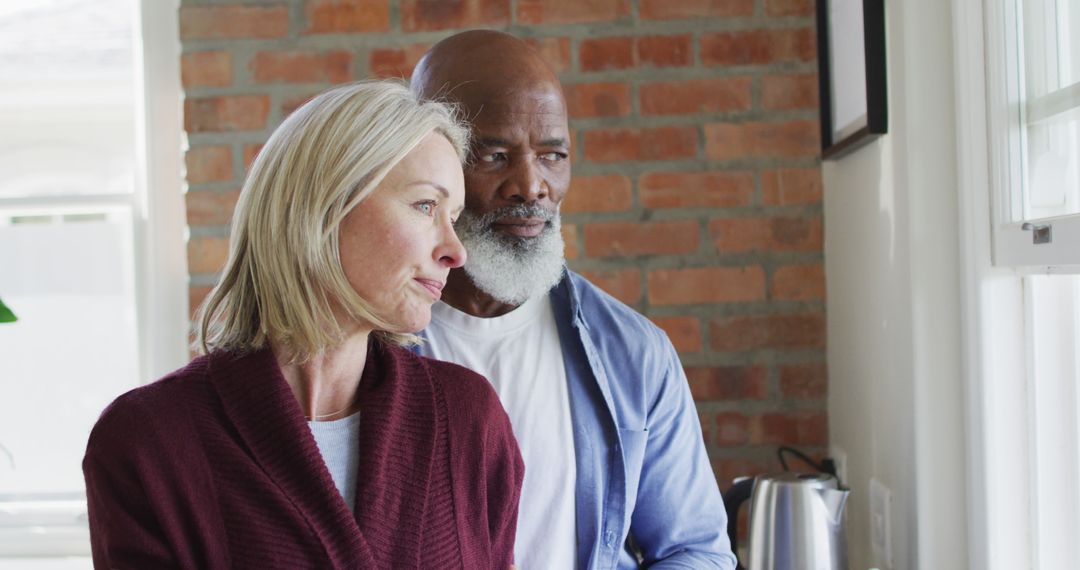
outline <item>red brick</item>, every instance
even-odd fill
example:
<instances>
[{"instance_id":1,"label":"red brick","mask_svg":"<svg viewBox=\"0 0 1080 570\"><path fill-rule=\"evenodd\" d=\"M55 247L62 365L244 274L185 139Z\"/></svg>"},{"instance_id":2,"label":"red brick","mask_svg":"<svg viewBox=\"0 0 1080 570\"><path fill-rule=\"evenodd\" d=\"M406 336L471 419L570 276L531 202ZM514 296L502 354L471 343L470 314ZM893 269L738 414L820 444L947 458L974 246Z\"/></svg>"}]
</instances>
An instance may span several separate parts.
<instances>
[{"instance_id":1,"label":"red brick","mask_svg":"<svg viewBox=\"0 0 1080 570\"><path fill-rule=\"evenodd\" d=\"M821 412L789 412L787 413L767 413L753 418L750 425L750 442L755 444L824 446L828 444L827 423L825 414Z\"/></svg>"},{"instance_id":2,"label":"red brick","mask_svg":"<svg viewBox=\"0 0 1080 570\"><path fill-rule=\"evenodd\" d=\"M287 7L282 6L181 6L179 16L180 36L182 40L248 38L259 38L264 39L285 37L288 33L289 16Z\"/></svg>"},{"instance_id":3,"label":"red brick","mask_svg":"<svg viewBox=\"0 0 1080 570\"><path fill-rule=\"evenodd\" d=\"M582 40L579 46L579 58L582 71L622 70L638 66L673 67L692 65L691 37L685 34L676 36L616 37L597 38Z\"/></svg>"},{"instance_id":4,"label":"red brick","mask_svg":"<svg viewBox=\"0 0 1080 570\"><path fill-rule=\"evenodd\" d=\"M818 109L818 97L819 91L818 78L816 74L796 74L794 75L769 76L763 77L762 92L762 103L764 108L768 110L781 109Z\"/></svg>"},{"instance_id":5,"label":"red brick","mask_svg":"<svg viewBox=\"0 0 1080 570\"><path fill-rule=\"evenodd\" d=\"M814 157L819 153L819 125L817 121L796 120L787 122L771 123L756 122L746 123L721 123L705 125L705 152L709 158L719 160L729 160L751 158L781 158Z\"/></svg>"},{"instance_id":6,"label":"red brick","mask_svg":"<svg viewBox=\"0 0 1080 570\"><path fill-rule=\"evenodd\" d=\"M719 317L712 320L710 324L711 345L715 351L740 351L770 349L824 348L826 335L824 314L818 313L807 314Z\"/></svg>"},{"instance_id":7,"label":"red brick","mask_svg":"<svg viewBox=\"0 0 1080 570\"><path fill-rule=\"evenodd\" d=\"M188 268L190 274L214 273L219 272L225 265L228 255L228 237L199 237L191 239L188 243Z\"/></svg>"},{"instance_id":8,"label":"red brick","mask_svg":"<svg viewBox=\"0 0 1080 570\"><path fill-rule=\"evenodd\" d=\"M409 32L508 25L510 21L510 0L401 0L401 24L403 31Z\"/></svg>"},{"instance_id":9,"label":"red brick","mask_svg":"<svg viewBox=\"0 0 1080 570\"><path fill-rule=\"evenodd\" d=\"M245 169L249 168L264 145L260 143L248 143L243 146L243 162Z\"/></svg>"},{"instance_id":10,"label":"red brick","mask_svg":"<svg viewBox=\"0 0 1080 570\"><path fill-rule=\"evenodd\" d=\"M777 300L823 300L826 294L825 285L825 274L821 264L786 266L778 268L773 272L770 297Z\"/></svg>"},{"instance_id":11,"label":"red brick","mask_svg":"<svg viewBox=\"0 0 1080 570\"><path fill-rule=\"evenodd\" d=\"M238 96L229 96L198 98L190 98L185 101L185 128L189 133L231 131L256 130L265 128L269 110L269 97L265 95Z\"/></svg>"},{"instance_id":12,"label":"red brick","mask_svg":"<svg viewBox=\"0 0 1080 570\"><path fill-rule=\"evenodd\" d=\"M525 40L527 44L537 51L540 55L556 73L562 73L568 71L571 65L571 51L569 38L563 37L549 37L547 38L530 38Z\"/></svg>"},{"instance_id":13,"label":"red brick","mask_svg":"<svg viewBox=\"0 0 1080 570\"><path fill-rule=\"evenodd\" d=\"M202 226L225 225L229 224L240 192L236 190L222 192L205 190L198 191L188 191L185 195L187 218L187 223L192 226Z\"/></svg>"},{"instance_id":14,"label":"red brick","mask_svg":"<svg viewBox=\"0 0 1080 570\"><path fill-rule=\"evenodd\" d=\"M812 62L816 57L815 33L811 27L790 29L758 30L705 34L700 39L702 63L706 65L763 65L784 62Z\"/></svg>"},{"instance_id":15,"label":"red brick","mask_svg":"<svg viewBox=\"0 0 1080 570\"><path fill-rule=\"evenodd\" d=\"M747 76L726 78L656 82L642 85L639 90L642 115L696 114L694 113L749 110L751 106L751 79Z\"/></svg>"},{"instance_id":16,"label":"red brick","mask_svg":"<svg viewBox=\"0 0 1080 570\"><path fill-rule=\"evenodd\" d=\"M583 276L617 299L632 306L641 300L641 279L640 270L636 268L623 268L610 270L584 271Z\"/></svg>"},{"instance_id":17,"label":"red brick","mask_svg":"<svg viewBox=\"0 0 1080 570\"><path fill-rule=\"evenodd\" d=\"M629 86L624 83L586 83L584 84L572 84L563 86L568 111L570 118L584 118L622 116L629 114L631 107Z\"/></svg>"},{"instance_id":18,"label":"red brick","mask_svg":"<svg viewBox=\"0 0 1080 570\"><path fill-rule=\"evenodd\" d=\"M712 18L746 16L752 16L754 11L754 0L641 0L640 9L640 18L647 20L661 20L695 18Z\"/></svg>"},{"instance_id":19,"label":"red brick","mask_svg":"<svg viewBox=\"0 0 1080 570\"><path fill-rule=\"evenodd\" d=\"M603 162L666 160L695 157L697 153L698 137L695 127L659 127L655 128L632 128L596 129L585 133L585 156L588 161Z\"/></svg>"},{"instance_id":20,"label":"red brick","mask_svg":"<svg viewBox=\"0 0 1080 570\"><path fill-rule=\"evenodd\" d=\"M349 81L353 78L352 64L354 55L348 51L340 50L325 52L293 51L280 52L272 51L263 51L256 54L249 66L257 83L341 83Z\"/></svg>"},{"instance_id":21,"label":"red brick","mask_svg":"<svg viewBox=\"0 0 1080 570\"><path fill-rule=\"evenodd\" d=\"M572 178L570 190L560 207L561 213L626 211L631 207L631 184L630 179L622 175L613 174L611 175L577 176Z\"/></svg>"},{"instance_id":22,"label":"red brick","mask_svg":"<svg viewBox=\"0 0 1080 570\"><path fill-rule=\"evenodd\" d=\"M575 225L563 223L561 226L561 233L565 244L564 251L564 255L567 260L573 260L578 258L579 254L577 242L577 228Z\"/></svg>"},{"instance_id":23,"label":"red brick","mask_svg":"<svg viewBox=\"0 0 1080 570\"><path fill-rule=\"evenodd\" d=\"M370 32L384 32L390 30L390 0L307 0L305 8L308 26L304 33L312 34Z\"/></svg>"},{"instance_id":24,"label":"red brick","mask_svg":"<svg viewBox=\"0 0 1080 570\"><path fill-rule=\"evenodd\" d=\"M780 396L787 399L812 398L824 398L827 394L827 373L825 364L806 364L802 365L780 366Z\"/></svg>"},{"instance_id":25,"label":"red brick","mask_svg":"<svg viewBox=\"0 0 1080 570\"><path fill-rule=\"evenodd\" d=\"M220 51L209 51L183 54L181 64L182 85L187 88L200 87L221 87L231 85L233 80L232 55L228 52Z\"/></svg>"},{"instance_id":26,"label":"red brick","mask_svg":"<svg viewBox=\"0 0 1080 570\"><path fill-rule=\"evenodd\" d=\"M231 148L226 145L215 146L195 147L187 151L185 159L187 173L186 178L189 184L197 184L201 183L232 180L233 176L232 153Z\"/></svg>"},{"instance_id":27,"label":"red brick","mask_svg":"<svg viewBox=\"0 0 1080 570\"><path fill-rule=\"evenodd\" d=\"M286 117L291 114L309 101L317 95L317 92L310 92L291 96L283 100L280 106L280 113L282 117Z\"/></svg>"},{"instance_id":28,"label":"red brick","mask_svg":"<svg viewBox=\"0 0 1080 570\"><path fill-rule=\"evenodd\" d=\"M189 319L193 320L199 307L213 289L211 286L191 286L189 289Z\"/></svg>"},{"instance_id":29,"label":"red brick","mask_svg":"<svg viewBox=\"0 0 1080 570\"><path fill-rule=\"evenodd\" d=\"M625 69L633 67L635 63L633 38L628 37L609 37L611 38L584 39L579 45L579 54L581 71L599 71L615 69Z\"/></svg>"},{"instance_id":30,"label":"red brick","mask_svg":"<svg viewBox=\"0 0 1080 570\"><path fill-rule=\"evenodd\" d=\"M761 400L767 398L767 377L765 368L761 366L729 366L725 367L690 367L685 370L693 398L698 401Z\"/></svg>"},{"instance_id":31,"label":"red brick","mask_svg":"<svg viewBox=\"0 0 1080 570\"><path fill-rule=\"evenodd\" d=\"M419 60L432 44L428 43L419 43L401 47L376 48L370 51L368 61L368 72L370 76L382 78L403 78L408 79Z\"/></svg>"},{"instance_id":32,"label":"red brick","mask_svg":"<svg viewBox=\"0 0 1080 570\"><path fill-rule=\"evenodd\" d=\"M674 347L681 353L700 352L703 347L700 321L697 317L685 316L655 317L649 317L657 326L664 330Z\"/></svg>"},{"instance_id":33,"label":"red brick","mask_svg":"<svg viewBox=\"0 0 1080 570\"><path fill-rule=\"evenodd\" d=\"M805 168L803 169L785 169L762 172L762 181L763 203L770 206L804 204L817 204L822 202L823 188L820 168Z\"/></svg>"},{"instance_id":34,"label":"red brick","mask_svg":"<svg viewBox=\"0 0 1080 570\"><path fill-rule=\"evenodd\" d=\"M823 230L821 218L817 217L811 218L775 217L777 218L728 218L711 220L709 224L709 235L718 251L724 253L735 253L755 251L821 251L823 244Z\"/></svg>"},{"instance_id":35,"label":"red brick","mask_svg":"<svg viewBox=\"0 0 1080 570\"><path fill-rule=\"evenodd\" d=\"M735 478L747 476L754 476L778 470L780 466L774 461L750 460L742 458L731 458L729 459L718 459L713 461L713 469L722 488L726 490L731 484ZM748 509L744 506L740 511L740 519L747 513ZM740 529L740 536L747 536L744 525Z\"/></svg>"},{"instance_id":36,"label":"red brick","mask_svg":"<svg viewBox=\"0 0 1080 570\"><path fill-rule=\"evenodd\" d=\"M527 25L576 23L589 22L608 22L630 16L630 0L582 0L569 2L565 0L519 0L517 7L517 17L518 23Z\"/></svg>"},{"instance_id":37,"label":"red brick","mask_svg":"<svg viewBox=\"0 0 1080 570\"><path fill-rule=\"evenodd\" d=\"M655 222L599 222L586 225L584 229L585 251L589 257L679 254L689 253L698 249L699 241L699 223L695 220L679 220Z\"/></svg>"},{"instance_id":38,"label":"red brick","mask_svg":"<svg viewBox=\"0 0 1080 570\"><path fill-rule=\"evenodd\" d=\"M716 414L716 443L721 446L732 446L745 445L750 442L750 418L741 413L735 412L721 412Z\"/></svg>"},{"instance_id":39,"label":"red brick","mask_svg":"<svg viewBox=\"0 0 1080 570\"><path fill-rule=\"evenodd\" d=\"M814 0L765 0L765 13L769 16L813 16L815 13L815 7Z\"/></svg>"},{"instance_id":40,"label":"red brick","mask_svg":"<svg viewBox=\"0 0 1080 570\"><path fill-rule=\"evenodd\" d=\"M639 192L642 205L650 209L673 208L718 208L744 206L751 204L754 188L754 181L752 172L728 171L716 171L714 172L650 172L642 175L639 181Z\"/></svg>"},{"instance_id":41,"label":"red brick","mask_svg":"<svg viewBox=\"0 0 1080 570\"><path fill-rule=\"evenodd\" d=\"M636 38L636 45L639 64L660 67L675 67L692 65L692 48L690 35L686 34L675 36L653 36Z\"/></svg>"},{"instance_id":42,"label":"red brick","mask_svg":"<svg viewBox=\"0 0 1080 570\"><path fill-rule=\"evenodd\" d=\"M647 282L649 303L653 305L696 304L754 301L765 299L765 272L759 265L746 267L713 267L674 269L657 269L649 272Z\"/></svg>"}]
</instances>

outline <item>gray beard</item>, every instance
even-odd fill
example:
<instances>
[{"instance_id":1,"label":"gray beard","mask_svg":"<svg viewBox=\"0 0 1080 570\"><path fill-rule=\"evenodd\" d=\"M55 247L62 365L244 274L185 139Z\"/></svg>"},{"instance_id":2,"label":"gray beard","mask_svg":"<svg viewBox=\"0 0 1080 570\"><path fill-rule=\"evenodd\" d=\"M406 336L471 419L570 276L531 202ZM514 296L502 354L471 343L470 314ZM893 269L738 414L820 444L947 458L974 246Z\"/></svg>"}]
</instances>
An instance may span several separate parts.
<instances>
[{"instance_id":1,"label":"gray beard","mask_svg":"<svg viewBox=\"0 0 1080 570\"><path fill-rule=\"evenodd\" d=\"M561 280L564 263L564 243L560 229L561 225L558 211L552 212L534 204L507 207L479 216L463 211L454 227L467 252L467 260L463 268L465 272L478 288L500 302L517 306L534 297L548 292ZM537 237L521 238L494 231L493 226L497 221L507 217L532 217L546 219L549 223Z\"/></svg>"}]
</instances>

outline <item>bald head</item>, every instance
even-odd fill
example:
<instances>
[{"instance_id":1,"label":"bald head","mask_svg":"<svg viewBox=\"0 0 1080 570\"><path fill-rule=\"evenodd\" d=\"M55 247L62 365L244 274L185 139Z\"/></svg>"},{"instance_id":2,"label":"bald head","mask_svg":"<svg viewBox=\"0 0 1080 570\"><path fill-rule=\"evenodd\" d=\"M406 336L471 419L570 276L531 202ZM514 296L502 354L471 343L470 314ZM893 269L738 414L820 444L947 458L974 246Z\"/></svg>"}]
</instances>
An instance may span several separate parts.
<instances>
[{"instance_id":1,"label":"bald head","mask_svg":"<svg viewBox=\"0 0 1080 570\"><path fill-rule=\"evenodd\" d=\"M559 206L569 188L571 173L571 143L564 96L556 74L530 46L512 35L496 31L478 30L457 34L436 44L419 60L411 79L411 87L421 98L451 101L459 106L471 128L470 158L464 166L465 208L456 227L470 258L462 270L452 270L442 294L445 302L472 315L488 317L504 314L535 294L544 293L562 278L563 248L558 213Z\"/></svg>"},{"instance_id":2,"label":"bald head","mask_svg":"<svg viewBox=\"0 0 1080 570\"><path fill-rule=\"evenodd\" d=\"M411 77L410 85L414 92L426 99L444 99L462 104L471 111L477 111L473 105L490 103L525 92L541 90L558 93L561 99L561 86L555 74L539 54L523 41L507 33L491 30L473 30L460 33L438 42L419 61Z\"/></svg>"}]
</instances>

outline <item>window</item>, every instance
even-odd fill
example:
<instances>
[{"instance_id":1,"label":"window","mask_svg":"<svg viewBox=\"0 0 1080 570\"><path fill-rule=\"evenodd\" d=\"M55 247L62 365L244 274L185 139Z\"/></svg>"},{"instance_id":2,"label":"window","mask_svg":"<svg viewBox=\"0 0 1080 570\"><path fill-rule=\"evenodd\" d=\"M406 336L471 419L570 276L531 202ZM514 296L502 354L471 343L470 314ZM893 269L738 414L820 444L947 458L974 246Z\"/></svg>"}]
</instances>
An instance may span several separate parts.
<instances>
[{"instance_id":1,"label":"window","mask_svg":"<svg viewBox=\"0 0 1080 570\"><path fill-rule=\"evenodd\" d=\"M990 96L994 162L998 168L994 242L996 263L1005 266L1049 267L1080 265L1080 156L1080 4L1072 0L993 0L987 28L990 65Z\"/></svg>"},{"instance_id":2,"label":"window","mask_svg":"<svg viewBox=\"0 0 1080 570\"><path fill-rule=\"evenodd\" d=\"M34 2L0 0L0 141L0 298L18 316L18 322L0 324L0 558L89 555L81 461L89 430L105 405L119 394L181 365L186 359L186 268L184 264L180 159L180 97L175 2L123 0L45 0ZM37 567L22 559L16 567Z\"/></svg>"},{"instance_id":3,"label":"window","mask_svg":"<svg viewBox=\"0 0 1080 570\"><path fill-rule=\"evenodd\" d=\"M968 426L969 534L972 567L992 569L1073 567L1080 556L1080 341L1080 5L1074 0L953 0L961 213L964 268L963 301Z\"/></svg>"}]
</instances>

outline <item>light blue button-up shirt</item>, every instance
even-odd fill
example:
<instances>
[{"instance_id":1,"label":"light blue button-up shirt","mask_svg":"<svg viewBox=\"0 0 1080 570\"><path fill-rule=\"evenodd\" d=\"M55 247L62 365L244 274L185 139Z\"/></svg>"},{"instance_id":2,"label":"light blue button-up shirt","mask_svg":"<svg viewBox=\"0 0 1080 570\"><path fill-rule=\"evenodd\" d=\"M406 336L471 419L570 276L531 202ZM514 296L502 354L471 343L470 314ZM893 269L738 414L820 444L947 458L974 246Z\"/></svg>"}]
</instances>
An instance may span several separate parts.
<instances>
[{"instance_id":1,"label":"light blue button-up shirt","mask_svg":"<svg viewBox=\"0 0 1080 570\"><path fill-rule=\"evenodd\" d=\"M726 516L720 493L704 447L698 416L678 355L663 330L570 270L550 293L563 351L569 389L577 465L576 500L578 567L584 569L632 569L640 566L625 544L630 536L644 554L644 564L650 568L735 569L736 563L726 532Z\"/></svg>"}]
</instances>

